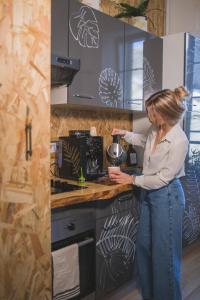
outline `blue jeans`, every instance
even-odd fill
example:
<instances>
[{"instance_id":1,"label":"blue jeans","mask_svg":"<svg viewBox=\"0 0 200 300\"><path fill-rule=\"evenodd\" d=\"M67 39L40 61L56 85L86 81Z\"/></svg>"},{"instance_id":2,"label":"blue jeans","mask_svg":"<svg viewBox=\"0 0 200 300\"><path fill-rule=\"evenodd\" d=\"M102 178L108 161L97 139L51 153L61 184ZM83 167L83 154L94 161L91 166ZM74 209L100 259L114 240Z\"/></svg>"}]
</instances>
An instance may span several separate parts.
<instances>
[{"instance_id":1,"label":"blue jeans","mask_svg":"<svg viewBox=\"0 0 200 300\"><path fill-rule=\"evenodd\" d=\"M182 224L185 201L184 193L180 182L178 179L174 179L171 183L164 187L156 190L144 191L145 195L141 205L141 210L140 221L137 236L136 252L139 280L143 298L153 298L155 300L181 300L180 271L182 251Z\"/></svg>"}]
</instances>

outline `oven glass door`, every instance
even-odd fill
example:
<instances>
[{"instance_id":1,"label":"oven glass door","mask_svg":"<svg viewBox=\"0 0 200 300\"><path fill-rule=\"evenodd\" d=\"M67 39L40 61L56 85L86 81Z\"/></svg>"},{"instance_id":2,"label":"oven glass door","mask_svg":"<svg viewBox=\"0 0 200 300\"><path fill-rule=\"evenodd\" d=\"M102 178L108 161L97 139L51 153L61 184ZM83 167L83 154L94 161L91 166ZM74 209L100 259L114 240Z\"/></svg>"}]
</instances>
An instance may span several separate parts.
<instances>
[{"instance_id":1,"label":"oven glass door","mask_svg":"<svg viewBox=\"0 0 200 300\"><path fill-rule=\"evenodd\" d=\"M86 296L94 292L95 290L95 244L94 231L92 230L87 232L86 232L76 236L74 236L68 239L57 242L52 244L52 251L54 251L72 244L77 243L78 243L79 249L79 261L80 283L80 295L70 299L76 300L81 299Z\"/></svg>"}]
</instances>

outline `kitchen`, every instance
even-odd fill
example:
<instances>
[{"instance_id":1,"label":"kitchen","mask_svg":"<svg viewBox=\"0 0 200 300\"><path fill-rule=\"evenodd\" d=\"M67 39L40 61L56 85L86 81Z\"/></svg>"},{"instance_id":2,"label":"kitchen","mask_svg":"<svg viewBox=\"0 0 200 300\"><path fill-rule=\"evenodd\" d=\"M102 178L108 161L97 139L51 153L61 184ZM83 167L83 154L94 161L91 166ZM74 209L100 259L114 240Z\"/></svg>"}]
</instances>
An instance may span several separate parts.
<instances>
[{"instance_id":1,"label":"kitchen","mask_svg":"<svg viewBox=\"0 0 200 300\"><path fill-rule=\"evenodd\" d=\"M1 183L1 196L3 200L1 204L1 252L2 287L0 294L3 300L11 297L15 299L51 299L51 275L50 214L49 191L49 173L50 107L49 103L50 95L50 37L49 33L50 9L48 1L36 1L31 5L22 1L11 6L9 2L2 7L8 18L2 18L1 36L5 46L2 51L3 62L1 70L1 92L3 96L1 101L2 113L2 131L3 136L1 168L3 172ZM51 123L51 139L68 135L69 130L80 129L88 130L92 126L96 127L97 134L104 137L104 145L109 145L112 141L110 134L113 127L132 129L132 114L120 111L113 115L111 111L93 109L89 111L85 110L84 114L78 110L71 111L65 110L59 113L58 108L52 108ZM31 140L30 128L32 128L32 150L29 142L26 149L26 137ZM24 149L27 150L27 161L24 157ZM118 193L125 192L120 186ZM114 196L110 191L110 199ZM107 160L104 156L104 165ZM87 193L85 188L82 192ZM106 191L112 189L108 187ZM66 127L66 118L68 119Z\"/></svg>"}]
</instances>

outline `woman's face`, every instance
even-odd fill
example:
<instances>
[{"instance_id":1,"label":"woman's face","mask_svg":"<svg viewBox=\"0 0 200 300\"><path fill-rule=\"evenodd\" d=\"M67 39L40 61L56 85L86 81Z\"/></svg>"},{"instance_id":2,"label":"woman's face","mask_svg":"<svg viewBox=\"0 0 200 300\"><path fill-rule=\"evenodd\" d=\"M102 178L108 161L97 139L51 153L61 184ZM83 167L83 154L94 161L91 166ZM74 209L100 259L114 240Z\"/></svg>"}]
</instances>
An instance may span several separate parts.
<instances>
[{"instance_id":1,"label":"woman's face","mask_svg":"<svg viewBox=\"0 0 200 300\"><path fill-rule=\"evenodd\" d=\"M148 117L150 122L153 124L157 126L160 126L166 124L166 120L164 120L164 119L160 114L156 112L152 109L151 108L147 108Z\"/></svg>"}]
</instances>

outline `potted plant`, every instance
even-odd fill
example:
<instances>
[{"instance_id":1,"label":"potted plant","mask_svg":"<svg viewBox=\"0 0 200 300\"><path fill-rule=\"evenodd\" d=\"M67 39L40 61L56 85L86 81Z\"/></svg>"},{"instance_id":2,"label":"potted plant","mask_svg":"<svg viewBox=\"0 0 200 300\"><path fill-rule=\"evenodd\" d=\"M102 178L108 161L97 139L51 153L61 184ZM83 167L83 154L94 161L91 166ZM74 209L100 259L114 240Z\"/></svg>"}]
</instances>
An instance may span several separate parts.
<instances>
[{"instance_id":1,"label":"potted plant","mask_svg":"<svg viewBox=\"0 0 200 300\"><path fill-rule=\"evenodd\" d=\"M141 1L137 6L133 6L126 3L122 3L116 4L121 10L122 11L113 17L120 18L124 18L139 17L143 17L147 20L149 20L153 27L155 29L154 25L152 21L148 15L147 17L148 12L152 11L153 10L157 10L161 11L161 9L157 8L148 10L148 8L149 0L141 0Z\"/></svg>"}]
</instances>

